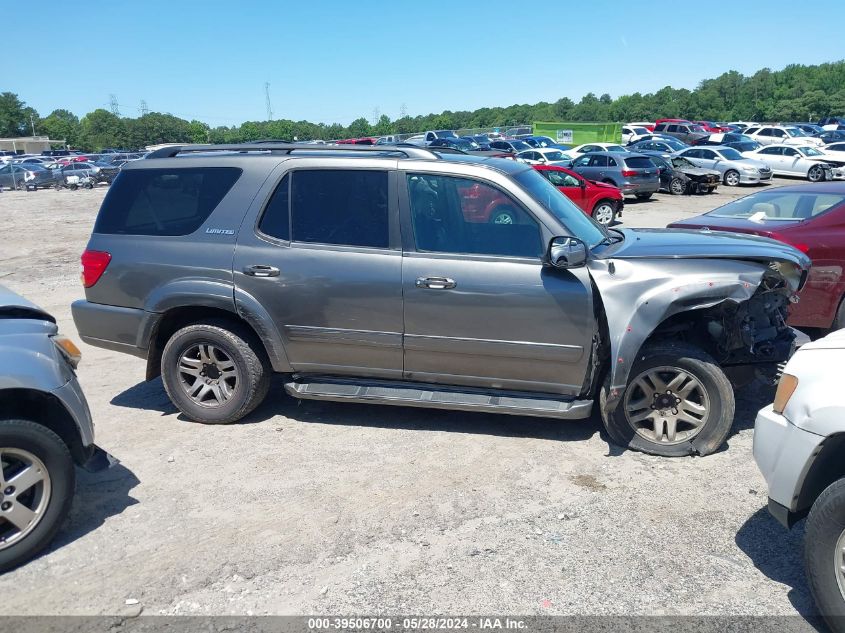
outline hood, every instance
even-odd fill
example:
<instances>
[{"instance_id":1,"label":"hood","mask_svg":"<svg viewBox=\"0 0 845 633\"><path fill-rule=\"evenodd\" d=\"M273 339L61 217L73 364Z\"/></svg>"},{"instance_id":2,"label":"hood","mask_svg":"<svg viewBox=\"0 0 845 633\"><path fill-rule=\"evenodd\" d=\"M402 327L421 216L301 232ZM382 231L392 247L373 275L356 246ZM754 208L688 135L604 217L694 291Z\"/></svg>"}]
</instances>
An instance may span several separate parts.
<instances>
[{"instance_id":1,"label":"hood","mask_svg":"<svg viewBox=\"0 0 845 633\"><path fill-rule=\"evenodd\" d=\"M672 168L686 175L701 176L711 175L719 177L721 180L721 174L719 171L705 168L691 167L674 167Z\"/></svg>"},{"instance_id":2,"label":"hood","mask_svg":"<svg viewBox=\"0 0 845 633\"><path fill-rule=\"evenodd\" d=\"M845 329L841 329L831 333L824 337L814 341L804 344L800 349L801 353L807 350L824 349L845 349Z\"/></svg>"},{"instance_id":3,"label":"hood","mask_svg":"<svg viewBox=\"0 0 845 633\"><path fill-rule=\"evenodd\" d=\"M782 242L759 236L707 230L672 229L622 229L626 239L615 246L614 250L608 253L608 258L668 258L672 259L703 258L729 259L768 262L773 260L786 261L806 270L810 267L810 259L797 249Z\"/></svg>"},{"instance_id":4,"label":"hood","mask_svg":"<svg viewBox=\"0 0 845 633\"><path fill-rule=\"evenodd\" d=\"M601 188L614 189L619 189L615 185L611 185L611 184L587 179L590 185Z\"/></svg>"},{"instance_id":5,"label":"hood","mask_svg":"<svg viewBox=\"0 0 845 633\"><path fill-rule=\"evenodd\" d=\"M0 284L0 319L32 319L45 320L55 323L56 319L33 303L5 287Z\"/></svg>"}]
</instances>

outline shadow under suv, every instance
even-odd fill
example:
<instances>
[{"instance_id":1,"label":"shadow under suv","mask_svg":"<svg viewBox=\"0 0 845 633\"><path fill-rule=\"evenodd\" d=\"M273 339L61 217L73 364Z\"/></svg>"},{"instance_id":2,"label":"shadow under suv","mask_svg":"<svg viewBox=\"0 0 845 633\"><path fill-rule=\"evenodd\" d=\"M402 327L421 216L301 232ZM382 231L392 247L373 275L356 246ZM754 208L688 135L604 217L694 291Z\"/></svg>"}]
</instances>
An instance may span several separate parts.
<instances>
[{"instance_id":1,"label":"shadow under suv","mask_svg":"<svg viewBox=\"0 0 845 633\"><path fill-rule=\"evenodd\" d=\"M774 368L791 354L794 334L785 324L788 301L803 283L810 260L795 248L766 238L688 231L606 229L590 219L528 164L409 146L344 148L280 144L167 147L124 167L103 202L82 262L86 299L72 304L79 335L88 343L146 358L148 380L160 375L170 399L188 418L205 423L231 423L249 413L268 393L271 373L284 374L285 391L296 398L389 404L574 419L586 419L597 402L612 441L659 455L708 454L720 448L733 421L734 393L729 378L741 382ZM498 201L500 208L478 215L476 198Z\"/></svg>"}]
</instances>

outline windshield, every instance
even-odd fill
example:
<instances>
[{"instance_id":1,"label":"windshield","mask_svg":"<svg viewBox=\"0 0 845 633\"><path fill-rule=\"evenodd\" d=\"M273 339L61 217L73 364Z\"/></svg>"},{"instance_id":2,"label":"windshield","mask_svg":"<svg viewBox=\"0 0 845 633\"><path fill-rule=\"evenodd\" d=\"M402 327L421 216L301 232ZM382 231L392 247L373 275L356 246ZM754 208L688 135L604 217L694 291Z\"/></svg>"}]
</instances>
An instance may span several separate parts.
<instances>
[{"instance_id":1,"label":"windshield","mask_svg":"<svg viewBox=\"0 0 845 633\"><path fill-rule=\"evenodd\" d=\"M464 151L469 151L473 149L473 144L468 141L464 139L458 139L453 140L450 145Z\"/></svg>"},{"instance_id":2,"label":"windshield","mask_svg":"<svg viewBox=\"0 0 845 633\"><path fill-rule=\"evenodd\" d=\"M634 128L633 129L633 133L637 135L645 135L649 134L649 132L646 128L640 127L636 127Z\"/></svg>"},{"instance_id":3,"label":"windshield","mask_svg":"<svg viewBox=\"0 0 845 633\"><path fill-rule=\"evenodd\" d=\"M732 148L726 148L718 150L718 153L724 158L728 160L740 160L744 158L739 152Z\"/></svg>"},{"instance_id":4,"label":"windshield","mask_svg":"<svg viewBox=\"0 0 845 633\"><path fill-rule=\"evenodd\" d=\"M607 145L604 151L613 152L623 152L627 153L628 151L627 149L619 145Z\"/></svg>"},{"instance_id":5,"label":"windshield","mask_svg":"<svg viewBox=\"0 0 845 633\"><path fill-rule=\"evenodd\" d=\"M566 158L561 151L557 150L551 150L549 151L543 152L543 156L550 161L558 161L563 160Z\"/></svg>"},{"instance_id":6,"label":"windshield","mask_svg":"<svg viewBox=\"0 0 845 633\"><path fill-rule=\"evenodd\" d=\"M696 166L691 163L688 159L681 157L677 157L672 159L672 163L674 167L679 168L691 168Z\"/></svg>"},{"instance_id":7,"label":"windshield","mask_svg":"<svg viewBox=\"0 0 845 633\"><path fill-rule=\"evenodd\" d=\"M802 153L806 156L824 156L823 152L811 147L798 147L798 151Z\"/></svg>"},{"instance_id":8,"label":"windshield","mask_svg":"<svg viewBox=\"0 0 845 633\"><path fill-rule=\"evenodd\" d=\"M729 203L706 214L709 217L719 217L745 219L755 222L763 223L771 221L793 221L804 220L818 215L845 202L845 194L805 192L788 192L766 191L753 194Z\"/></svg>"},{"instance_id":9,"label":"windshield","mask_svg":"<svg viewBox=\"0 0 845 633\"><path fill-rule=\"evenodd\" d=\"M551 138L547 137L540 136L535 138L536 143L541 147L548 147L555 144L555 143Z\"/></svg>"},{"instance_id":10,"label":"windshield","mask_svg":"<svg viewBox=\"0 0 845 633\"><path fill-rule=\"evenodd\" d=\"M808 135L804 131L798 128L784 128L787 134L792 137L803 137Z\"/></svg>"},{"instance_id":11,"label":"windshield","mask_svg":"<svg viewBox=\"0 0 845 633\"><path fill-rule=\"evenodd\" d=\"M673 149L679 151L686 148L688 146L683 143L675 139L664 138L659 141L667 145Z\"/></svg>"},{"instance_id":12,"label":"windshield","mask_svg":"<svg viewBox=\"0 0 845 633\"><path fill-rule=\"evenodd\" d=\"M691 125L693 126L689 126L691 132L701 133L705 132L704 128L699 125Z\"/></svg>"},{"instance_id":13,"label":"windshield","mask_svg":"<svg viewBox=\"0 0 845 633\"><path fill-rule=\"evenodd\" d=\"M553 185L533 169L527 169L515 175L514 179L538 202L555 216L567 229L572 235L582 240L591 248L595 246L605 238L606 234L596 222L584 214L581 210Z\"/></svg>"},{"instance_id":14,"label":"windshield","mask_svg":"<svg viewBox=\"0 0 845 633\"><path fill-rule=\"evenodd\" d=\"M532 149L531 146L523 141L514 140L510 142L515 151L519 151L528 150Z\"/></svg>"},{"instance_id":15,"label":"windshield","mask_svg":"<svg viewBox=\"0 0 845 633\"><path fill-rule=\"evenodd\" d=\"M763 146L755 141L750 141L746 142L742 142L730 143L730 147L737 150L741 152L753 151L762 147Z\"/></svg>"},{"instance_id":16,"label":"windshield","mask_svg":"<svg viewBox=\"0 0 845 633\"><path fill-rule=\"evenodd\" d=\"M456 138L456 134L450 130L439 130L435 132L436 138Z\"/></svg>"}]
</instances>

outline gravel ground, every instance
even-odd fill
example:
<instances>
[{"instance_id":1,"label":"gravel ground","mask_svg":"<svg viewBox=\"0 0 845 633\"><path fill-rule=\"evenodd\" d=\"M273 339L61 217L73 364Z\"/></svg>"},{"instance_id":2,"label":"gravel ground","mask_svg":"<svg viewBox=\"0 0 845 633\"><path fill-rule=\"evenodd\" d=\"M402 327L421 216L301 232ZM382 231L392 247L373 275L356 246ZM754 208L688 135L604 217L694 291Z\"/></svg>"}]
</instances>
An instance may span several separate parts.
<instances>
[{"instance_id":1,"label":"gravel ground","mask_svg":"<svg viewBox=\"0 0 845 633\"><path fill-rule=\"evenodd\" d=\"M93 476L82 472L71 517L48 553L0 579L0 614L264 614L353 613L688 614L810 615L814 612L801 565L802 527L788 533L766 514L766 487L752 460L752 430L755 411L773 397L763 386L740 393L734 431L725 450L706 458L659 459L609 446L597 419L580 422L358 405L292 401L278 385L261 408L240 424L206 427L181 420L158 380L145 384L143 360L84 345L79 375L96 419L97 442L121 461L119 466ZM63 332L76 336L68 305L83 294L78 278L78 257L84 247L104 191L2 192L0 202L6 237L0 248L0 281L56 314ZM625 226L658 226L705 211L750 190L723 187L715 194L693 197L658 196L646 203L629 202L623 217Z\"/></svg>"}]
</instances>

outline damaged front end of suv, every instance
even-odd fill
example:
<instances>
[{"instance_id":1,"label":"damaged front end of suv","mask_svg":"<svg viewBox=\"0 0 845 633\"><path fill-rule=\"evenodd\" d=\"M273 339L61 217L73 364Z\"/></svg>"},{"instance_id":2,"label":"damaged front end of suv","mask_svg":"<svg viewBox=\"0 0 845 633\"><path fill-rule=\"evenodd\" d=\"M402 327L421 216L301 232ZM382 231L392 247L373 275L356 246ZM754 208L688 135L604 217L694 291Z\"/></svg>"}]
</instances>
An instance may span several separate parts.
<instances>
[{"instance_id":1,"label":"damaged front end of suv","mask_svg":"<svg viewBox=\"0 0 845 633\"><path fill-rule=\"evenodd\" d=\"M787 245L764 238L735 234L692 231L636 229L621 232L625 238L587 264L601 299L609 344L604 355L609 359L601 402L604 421L615 415L624 417L635 434L641 430L636 419L644 415L646 440L674 447L675 454L707 454L712 448L703 434L690 434L687 442L677 441L677 430L698 423L697 410L722 408L729 411L726 435L733 417L733 398L712 396L719 389L711 388L707 398L684 400L683 388L691 389L683 376L697 377L694 369L673 373L664 366L648 369L668 346L679 356L687 349L701 350L705 356L696 360L700 365L716 365L725 384L732 389L758 377L770 380L776 375L778 365L788 359L794 350L795 333L786 323L789 303L796 300L811 262L803 253ZM706 380L698 376L704 394ZM631 389L638 390L632 402Z\"/></svg>"}]
</instances>

